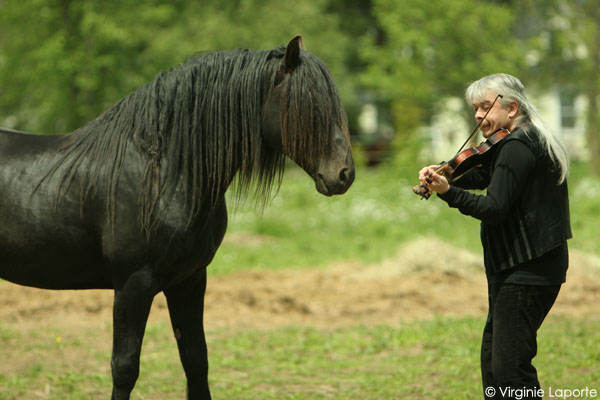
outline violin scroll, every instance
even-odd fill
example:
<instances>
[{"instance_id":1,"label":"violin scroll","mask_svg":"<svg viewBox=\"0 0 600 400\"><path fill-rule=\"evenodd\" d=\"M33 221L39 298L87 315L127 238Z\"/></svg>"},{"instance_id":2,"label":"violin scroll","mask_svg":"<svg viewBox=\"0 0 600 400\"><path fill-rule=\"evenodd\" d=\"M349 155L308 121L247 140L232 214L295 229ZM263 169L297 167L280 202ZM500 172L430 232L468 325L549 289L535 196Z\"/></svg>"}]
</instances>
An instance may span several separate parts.
<instances>
[{"instance_id":1,"label":"violin scroll","mask_svg":"<svg viewBox=\"0 0 600 400\"><path fill-rule=\"evenodd\" d=\"M421 200L423 199L427 199L431 196L432 192L431 188L429 186L433 181L431 178L431 173L425 176L425 183L417 185L412 188L414 193L421 196ZM449 162L444 161L435 166L435 173L440 174L446 177L449 182L450 182L452 178L452 174L453 170Z\"/></svg>"},{"instance_id":2,"label":"violin scroll","mask_svg":"<svg viewBox=\"0 0 600 400\"><path fill-rule=\"evenodd\" d=\"M432 192L428 185L426 184L422 184L418 185L414 185L412 189L414 193L421 196L421 200L424 199L428 200L432 193ZM426 179L427 183L431 183L432 181L429 175Z\"/></svg>"}]
</instances>

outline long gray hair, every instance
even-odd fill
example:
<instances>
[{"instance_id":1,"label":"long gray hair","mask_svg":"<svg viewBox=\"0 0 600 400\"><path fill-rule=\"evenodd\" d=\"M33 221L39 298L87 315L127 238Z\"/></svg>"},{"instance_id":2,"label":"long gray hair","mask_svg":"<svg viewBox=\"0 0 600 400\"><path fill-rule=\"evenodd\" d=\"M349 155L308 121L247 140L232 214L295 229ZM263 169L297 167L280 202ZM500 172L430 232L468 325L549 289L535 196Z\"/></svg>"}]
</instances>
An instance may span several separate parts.
<instances>
[{"instance_id":1,"label":"long gray hair","mask_svg":"<svg viewBox=\"0 0 600 400\"><path fill-rule=\"evenodd\" d=\"M470 84L465 93L466 101L471 104L484 98L488 91L504 96L497 101L505 108L513 101L518 102L518 110L515 125L520 127L527 135L532 128L538 131L541 144L545 149L551 160L560 172L560 177L558 182L561 183L565 180L568 174L569 162L568 154L562 140L553 132L546 127L536 109L528 100L525 94L523 85L519 79L513 76L502 73L486 76Z\"/></svg>"}]
</instances>

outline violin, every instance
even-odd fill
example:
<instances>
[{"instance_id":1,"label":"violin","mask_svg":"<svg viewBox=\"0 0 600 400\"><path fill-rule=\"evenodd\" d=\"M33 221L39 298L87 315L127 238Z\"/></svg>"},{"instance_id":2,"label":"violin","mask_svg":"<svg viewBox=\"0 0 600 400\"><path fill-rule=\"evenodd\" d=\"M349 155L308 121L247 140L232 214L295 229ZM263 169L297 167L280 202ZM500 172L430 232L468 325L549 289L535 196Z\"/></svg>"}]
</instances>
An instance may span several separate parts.
<instances>
[{"instance_id":1,"label":"violin","mask_svg":"<svg viewBox=\"0 0 600 400\"><path fill-rule=\"evenodd\" d=\"M489 150L503 139L511 133L508 130L503 128L499 129L483 142L478 145L462 150L475 133L494 106L497 100L503 96L498 93L488 110L454 157L449 161L440 163L439 167L434 171L438 174L442 174L450 182L460 177L473 168L481 165L486 157L490 154ZM425 184L417 185L413 187L413 192L426 200L430 197L432 192L428 184L433 182L428 176Z\"/></svg>"},{"instance_id":2,"label":"violin","mask_svg":"<svg viewBox=\"0 0 600 400\"><path fill-rule=\"evenodd\" d=\"M449 161L440 163L439 167L435 171L436 173L445 176L449 183L459 178L471 169L481 165L490 153L490 149L511 133L507 129L501 128L495 132L483 142L478 145L471 147L459 152ZM432 191L427 184L421 184L413 187L413 192L422 198L427 199L431 196ZM427 183L431 183L433 181L427 176Z\"/></svg>"}]
</instances>

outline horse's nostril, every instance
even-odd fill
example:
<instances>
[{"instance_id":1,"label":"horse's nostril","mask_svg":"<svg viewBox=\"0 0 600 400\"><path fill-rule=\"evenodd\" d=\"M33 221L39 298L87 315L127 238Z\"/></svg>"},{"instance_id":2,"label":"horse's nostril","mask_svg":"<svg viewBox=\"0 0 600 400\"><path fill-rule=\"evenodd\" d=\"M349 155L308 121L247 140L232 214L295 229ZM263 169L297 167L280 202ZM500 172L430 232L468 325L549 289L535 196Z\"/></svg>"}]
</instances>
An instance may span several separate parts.
<instances>
[{"instance_id":1,"label":"horse's nostril","mask_svg":"<svg viewBox=\"0 0 600 400\"><path fill-rule=\"evenodd\" d=\"M346 182L348 179L348 168L344 168L340 171L339 178L341 182Z\"/></svg>"}]
</instances>

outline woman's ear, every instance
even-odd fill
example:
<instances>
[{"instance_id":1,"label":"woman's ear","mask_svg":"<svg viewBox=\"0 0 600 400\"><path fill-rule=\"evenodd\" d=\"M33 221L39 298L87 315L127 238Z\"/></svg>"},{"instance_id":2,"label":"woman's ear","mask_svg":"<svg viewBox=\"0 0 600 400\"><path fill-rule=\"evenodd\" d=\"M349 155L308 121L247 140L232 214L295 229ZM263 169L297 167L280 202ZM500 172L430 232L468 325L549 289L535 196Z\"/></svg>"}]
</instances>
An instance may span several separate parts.
<instances>
[{"instance_id":1,"label":"woman's ear","mask_svg":"<svg viewBox=\"0 0 600 400\"><path fill-rule=\"evenodd\" d=\"M509 118L513 118L517 115L519 107L518 102L515 100L513 100L509 105L509 110L508 114Z\"/></svg>"}]
</instances>

